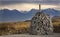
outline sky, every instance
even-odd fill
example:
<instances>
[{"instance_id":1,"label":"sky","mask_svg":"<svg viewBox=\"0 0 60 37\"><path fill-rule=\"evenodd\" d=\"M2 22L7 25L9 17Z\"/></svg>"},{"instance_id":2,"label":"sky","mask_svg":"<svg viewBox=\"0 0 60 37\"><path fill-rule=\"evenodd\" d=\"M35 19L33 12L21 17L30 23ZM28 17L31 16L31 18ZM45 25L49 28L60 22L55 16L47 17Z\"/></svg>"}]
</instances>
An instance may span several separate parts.
<instances>
[{"instance_id":1,"label":"sky","mask_svg":"<svg viewBox=\"0 0 60 37\"><path fill-rule=\"evenodd\" d=\"M39 6L37 5L41 4L41 9L53 8L59 10L60 10L60 0L0 0L0 10L3 9L7 9L11 10L15 9L21 11L28 11L32 9L39 9Z\"/></svg>"}]
</instances>

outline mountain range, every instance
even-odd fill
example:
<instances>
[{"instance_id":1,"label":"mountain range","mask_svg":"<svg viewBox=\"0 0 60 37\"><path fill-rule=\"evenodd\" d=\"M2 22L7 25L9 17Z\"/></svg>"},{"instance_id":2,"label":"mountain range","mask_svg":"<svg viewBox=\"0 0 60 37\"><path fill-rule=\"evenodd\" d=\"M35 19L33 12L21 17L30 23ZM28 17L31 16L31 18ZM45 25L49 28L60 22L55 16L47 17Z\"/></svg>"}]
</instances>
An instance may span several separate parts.
<instances>
[{"instance_id":1,"label":"mountain range","mask_svg":"<svg viewBox=\"0 0 60 37\"><path fill-rule=\"evenodd\" d=\"M36 9L32 9L29 11L19 11L15 9L15 10L3 9L1 10L0 11L0 22L11 22L20 21L29 20L39 11ZM49 15L54 17L55 16L60 16L60 11L58 10L53 9L49 8L47 9L42 10L44 13L49 14Z\"/></svg>"}]
</instances>

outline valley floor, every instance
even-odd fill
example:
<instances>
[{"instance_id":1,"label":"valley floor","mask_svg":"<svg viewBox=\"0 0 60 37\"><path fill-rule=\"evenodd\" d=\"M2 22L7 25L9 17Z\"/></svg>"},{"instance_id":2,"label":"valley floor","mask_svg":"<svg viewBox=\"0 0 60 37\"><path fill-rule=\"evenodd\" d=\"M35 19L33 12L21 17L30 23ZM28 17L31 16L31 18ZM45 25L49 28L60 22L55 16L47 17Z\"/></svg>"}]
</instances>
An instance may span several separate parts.
<instances>
[{"instance_id":1,"label":"valley floor","mask_svg":"<svg viewBox=\"0 0 60 37\"><path fill-rule=\"evenodd\" d=\"M1 36L0 37L60 37L60 33L55 33L52 35L34 35L22 34L11 35L7 35Z\"/></svg>"}]
</instances>

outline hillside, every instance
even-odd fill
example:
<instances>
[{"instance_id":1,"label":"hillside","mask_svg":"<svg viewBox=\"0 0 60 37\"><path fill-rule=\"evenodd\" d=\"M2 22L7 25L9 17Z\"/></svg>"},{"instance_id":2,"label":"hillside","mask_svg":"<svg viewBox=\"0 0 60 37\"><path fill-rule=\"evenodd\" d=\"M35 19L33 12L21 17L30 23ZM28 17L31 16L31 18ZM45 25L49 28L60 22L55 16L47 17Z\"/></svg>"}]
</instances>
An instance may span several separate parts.
<instances>
[{"instance_id":1,"label":"hillside","mask_svg":"<svg viewBox=\"0 0 60 37\"><path fill-rule=\"evenodd\" d=\"M59 26L60 24L60 16L54 16L52 19L53 25Z\"/></svg>"}]
</instances>

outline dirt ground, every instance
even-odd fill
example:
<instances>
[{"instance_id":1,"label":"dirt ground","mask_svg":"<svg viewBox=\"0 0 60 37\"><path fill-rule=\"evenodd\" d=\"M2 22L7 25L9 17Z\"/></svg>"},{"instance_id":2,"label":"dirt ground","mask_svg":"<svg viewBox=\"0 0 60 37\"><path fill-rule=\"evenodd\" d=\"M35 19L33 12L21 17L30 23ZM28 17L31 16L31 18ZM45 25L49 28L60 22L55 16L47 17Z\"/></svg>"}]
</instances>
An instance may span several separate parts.
<instances>
[{"instance_id":1,"label":"dirt ground","mask_svg":"<svg viewBox=\"0 0 60 37\"><path fill-rule=\"evenodd\" d=\"M24 34L20 34L12 35L8 35L0 36L1 37L60 37L60 33L55 33L51 35L34 35Z\"/></svg>"}]
</instances>

